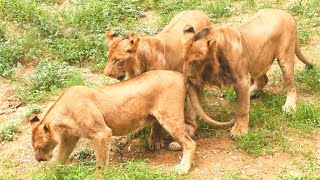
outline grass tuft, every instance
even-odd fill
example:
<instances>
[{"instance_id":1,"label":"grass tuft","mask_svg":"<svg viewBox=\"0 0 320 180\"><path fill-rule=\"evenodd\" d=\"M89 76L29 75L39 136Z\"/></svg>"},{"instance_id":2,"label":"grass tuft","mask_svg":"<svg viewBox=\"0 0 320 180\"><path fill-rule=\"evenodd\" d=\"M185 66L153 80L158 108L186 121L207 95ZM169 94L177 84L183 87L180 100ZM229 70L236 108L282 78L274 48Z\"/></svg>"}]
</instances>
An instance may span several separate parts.
<instances>
[{"instance_id":1,"label":"grass tuft","mask_svg":"<svg viewBox=\"0 0 320 180\"><path fill-rule=\"evenodd\" d=\"M178 179L178 177L174 175L167 172L162 171L156 168L151 168L147 166L143 161L138 162L134 162L128 161L128 162L116 165L109 166L101 170L101 172L96 172L96 167L92 165L75 164L71 164L66 166L60 165L52 166L51 168L45 167L34 172L29 179L92 179L100 177L102 179L109 179L113 180L124 179L148 179L163 180L167 179L169 180L174 179Z\"/></svg>"},{"instance_id":2,"label":"grass tuft","mask_svg":"<svg viewBox=\"0 0 320 180\"><path fill-rule=\"evenodd\" d=\"M19 123L17 122L9 122L5 124L0 131L0 141L4 141L4 140L8 141L12 141L14 137L19 131Z\"/></svg>"},{"instance_id":3,"label":"grass tuft","mask_svg":"<svg viewBox=\"0 0 320 180\"><path fill-rule=\"evenodd\" d=\"M46 100L51 97L49 94L54 94L61 91L63 89L75 85L80 85L84 84L84 80L81 73L77 70L69 66L65 62L51 61L41 61L37 67L35 71L30 77L24 84L22 88L21 87L17 88L18 94L21 100L28 103L41 101Z\"/></svg>"}]
</instances>

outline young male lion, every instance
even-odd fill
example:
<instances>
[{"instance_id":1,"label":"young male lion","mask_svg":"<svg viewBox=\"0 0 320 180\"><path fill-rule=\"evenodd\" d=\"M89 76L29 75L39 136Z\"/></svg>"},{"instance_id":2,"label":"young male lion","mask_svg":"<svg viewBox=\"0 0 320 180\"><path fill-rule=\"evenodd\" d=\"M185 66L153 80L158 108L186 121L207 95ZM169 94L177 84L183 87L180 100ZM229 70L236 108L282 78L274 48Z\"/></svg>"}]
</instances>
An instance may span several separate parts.
<instances>
[{"instance_id":1,"label":"young male lion","mask_svg":"<svg viewBox=\"0 0 320 180\"><path fill-rule=\"evenodd\" d=\"M277 59L284 77L285 82L287 86L287 98L282 110L287 111L296 108L296 91L294 85L294 62L295 54L304 63L308 66L312 66L301 53L297 38L297 26L293 17L285 11L272 9L265 9L260 11L252 18L238 28L224 27L215 28L211 27L205 28L195 33L194 29L190 26L186 26L184 32L186 39L189 39L185 46L184 56L185 60L184 65L184 76L191 81L188 82L195 84L203 84L223 86L230 86L235 89L237 98L236 122L233 127L230 134L232 138L238 136L247 132L249 120L249 94L262 89L267 84L268 80L266 74L275 59ZM253 83L250 88L250 82Z\"/></svg>"},{"instance_id":2,"label":"young male lion","mask_svg":"<svg viewBox=\"0 0 320 180\"><path fill-rule=\"evenodd\" d=\"M80 137L84 137L88 138L92 141L97 161L101 165L108 163L110 139L112 135L125 135L150 123L158 122L183 148L183 156L181 162L177 167L177 171L182 174L187 173L191 166L191 161L194 155L196 144L187 132L184 120L184 102L186 90L183 74L177 72L160 70L158 71L151 71L129 80L95 89L82 86L74 86L64 91L45 114L41 121L37 116L33 116L30 121L32 128L32 144L34 148L35 158L39 161L45 161L51 158L53 149L59 144L56 162L64 164L75 147ZM189 96L196 111L203 120L214 125L231 125L235 121L223 122L217 122L209 118L202 110L195 92L191 86L188 89Z\"/></svg>"},{"instance_id":3,"label":"young male lion","mask_svg":"<svg viewBox=\"0 0 320 180\"><path fill-rule=\"evenodd\" d=\"M130 34L123 38L118 36L113 30L109 30L107 34L107 39L109 47L108 54L108 61L104 70L105 75L122 80L125 78L126 74L131 78L150 70L170 70L182 72L183 66L183 59L182 55L183 45L183 28L188 24L193 26L195 30L199 30L205 27L212 25L210 18L203 11L195 10L189 10L178 13L161 32L154 36L133 34ZM197 127L195 120L196 116L188 100L186 115L186 121L189 133L192 137ZM149 141L149 149L158 149L162 147L157 145L161 139L156 132L154 134L154 141ZM155 123L151 131L159 131L160 129ZM180 149L173 143L171 147L175 150Z\"/></svg>"}]
</instances>

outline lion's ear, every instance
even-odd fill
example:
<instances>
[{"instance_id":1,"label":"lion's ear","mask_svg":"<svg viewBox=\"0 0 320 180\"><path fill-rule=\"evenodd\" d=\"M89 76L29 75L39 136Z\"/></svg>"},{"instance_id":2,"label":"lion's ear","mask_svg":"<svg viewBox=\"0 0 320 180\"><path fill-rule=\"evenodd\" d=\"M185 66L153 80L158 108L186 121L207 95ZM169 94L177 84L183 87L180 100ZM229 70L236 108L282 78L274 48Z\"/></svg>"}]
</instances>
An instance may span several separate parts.
<instances>
[{"instance_id":1,"label":"lion's ear","mask_svg":"<svg viewBox=\"0 0 320 180\"><path fill-rule=\"evenodd\" d=\"M40 123L40 120L37 115L33 114L32 114L29 119L29 121L32 127L36 126L34 125L37 124L39 121Z\"/></svg>"},{"instance_id":2,"label":"lion's ear","mask_svg":"<svg viewBox=\"0 0 320 180\"><path fill-rule=\"evenodd\" d=\"M45 132L49 132L50 130L50 126L47 124L45 124L43 128L44 128Z\"/></svg>"},{"instance_id":3,"label":"lion's ear","mask_svg":"<svg viewBox=\"0 0 320 180\"><path fill-rule=\"evenodd\" d=\"M139 43L140 39L138 35L133 33L129 34L125 37L129 40L129 41L131 45L131 48L128 50L131 52L133 52L137 50Z\"/></svg>"},{"instance_id":4,"label":"lion's ear","mask_svg":"<svg viewBox=\"0 0 320 180\"><path fill-rule=\"evenodd\" d=\"M183 30L183 32L184 34L189 33L195 34L193 33L195 33L194 28L190 25L186 25Z\"/></svg>"},{"instance_id":5,"label":"lion's ear","mask_svg":"<svg viewBox=\"0 0 320 180\"><path fill-rule=\"evenodd\" d=\"M207 41L208 49L213 48L217 47L216 46L216 40L215 39L211 39Z\"/></svg>"},{"instance_id":6,"label":"lion's ear","mask_svg":"<svg viewBox=\"0 0 320 180\"><path fill-rule=\"evenodd\" d=\"M190 39L194 36L195 32L194 28L190 25L186 25L183 30L183 36L184 36L182 40L183 45L184 44Z\"/></svg>"},{"instance_id":7,"label":"lion's ear","mask_svg":"<svg viewBox=\"0 0 320 180\"><path fill-rule=\"evenodd\" d=\"M118 37L118 36L114 30L110 29L107 33L106 38L108 43L112 42L114 39L114 38Z\"/></svg>"}]
</instances>

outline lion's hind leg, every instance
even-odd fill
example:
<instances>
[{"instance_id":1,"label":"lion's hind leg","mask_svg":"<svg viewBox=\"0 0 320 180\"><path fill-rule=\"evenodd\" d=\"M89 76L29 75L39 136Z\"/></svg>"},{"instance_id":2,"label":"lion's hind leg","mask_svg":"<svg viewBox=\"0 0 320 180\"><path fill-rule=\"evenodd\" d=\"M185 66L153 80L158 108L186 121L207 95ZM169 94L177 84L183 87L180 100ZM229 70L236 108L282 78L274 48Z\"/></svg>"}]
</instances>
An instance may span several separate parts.
<instances>
[{"instance_id":1,"label":"lion's hind leg","mask_svg":"<svg viewBox=\"0 0 320 180\"><path fill-rule=\"evenodd\" d=\"M257 92L261 90L266 86L268 82L268 78L266 74L263 75L257 79L253 81L255 82L250 86L250 95L251 97L256 95Z\"/></svg>"},{"instance_id":2,"label":"lion's hind leg","mask_svg":"<svg viewBox=\"0 0 320 180\"><path fill-rule=\"evenodd\" d=\"M151 132L148 141L149 149L152 150L160 149L164 147L164 145L163 134L161 125L160 125L156 120L152 122ZM154 116L153 118L155 119Z\"/></svg>"},{"instance_id":3,"label":"lion's hind leg","mask_svg":"<svg viewBox=\"0 0 320 180\"><path fill-rule=\"evenodd\" d=\"M278 62L280 66L287 88L286 87L287 92L287 96L286 101L283 107L282 106L283 111L288 112L296 109L296 95L297 97L296 90L294 84L294 59L295 55L294 53L294 49L289 50L291 51L288 50L286 54L284 54L280 55Z\"/></svg>"}]
</instances>

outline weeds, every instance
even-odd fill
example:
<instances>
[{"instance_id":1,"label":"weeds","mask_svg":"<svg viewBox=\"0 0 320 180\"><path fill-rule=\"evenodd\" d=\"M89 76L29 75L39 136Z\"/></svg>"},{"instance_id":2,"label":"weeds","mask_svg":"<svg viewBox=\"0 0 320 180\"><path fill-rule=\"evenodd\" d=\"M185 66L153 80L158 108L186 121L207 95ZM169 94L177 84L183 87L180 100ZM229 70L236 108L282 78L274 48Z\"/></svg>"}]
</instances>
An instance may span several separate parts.
<instances>
[{"instance_id":1,"label":"weeds","mask_svg":"<svg viewBox=\"0 0 320 180\"><path fill-rule=\"evenodd\" d=\"M202 7L200 8L203 10L207 13L209 17L215 20L217 20L217 18L226 17L230 16L231 12L230 8L231 4L231 1L229 0L221 0L223 1L218 1L207 3L203 3Z\"/></svg>"},{"instance_id":2,"label":"weeds","mask_svg":"<svg viewBox=\"0 0 320 180\"><path fill-rule=\"evenodd\" d=\"M309 69L298 70L298 71L295 76L296 78L296 84L299 90L301 89L307 93L318 92L319 94L320 84L320 69L319 67L315 65L313 68Z\"/></svg>"},{"instance_id":3,"label":"weeds","mask_svg":"<svg viewBox=\"0 0 320 180\"><path fill-rule=\"evenodd\" d=\"M63 14L64 18L68 20L68 24L73 25L80 28L84 28L92 32L97 33L103 33L107 30L114 27L118 27L127 28L133 26L132 22L136 20L144 15L143 11L139 8L137 0L131 0L119 1L115 0L107 1L101 1L90 0L86 1L81 1L77 4L75 4L67 9L64 9Z\"/></svg>"},{"instance_id":4,"label":"weeds","mask_svg":"<svg viewBox=\"0 0 320 180\"><path fill-rule=\"evenodd\" d=\"M20 61L21 63L21 59L24 55L24 51L21 45L14 43L16 42L10 41L6 41L4 42L0 42L0 75L4 77L9 77L13 72L12 68L18 64Z\"/></svg>"},{"instance_id":5,"label":"weeds","mask_svg":"<svg viewBox=\"0 0 320 180\"><path fill-rule=\"evenodd\" d=\"M128 162L121 164L107 167L100 172L95 172L96 167L91 165L84 165L80 164L76 165L73 164L65 166L59 165L51 167L52 168L45 167L35 172L31 175L30 179L94 179L95 177L99 177L103 179L110 179L114 180L123 179L154 179L158 180L171 179L179 179L173 175L169 175L169 173L161 171L156 168L151 168L145 165L145 162L142 161L138 162L134 162L128 161Z\"/></svg>"},{"instance_id":6,"label":"weeds","mask_svg":"<svg viewBox=\"0 0 320 180\"><path fill-rule=\"evenodd\" d=\"M23 88L17 88L19 96L23 102L35 102L43 100L47 100L50 96L48 94L57 92L61 91L61 89L75 85L79 85L84 83L84 80L80 72L73 68L69 66L64 62L59 62L41 61L37 67L35 71L30 77L28 81L24 84Z\"/></svg>"},{"instance_id":7,"label":"weeds","mask_svg":"<svg viewBox=\"0 0 320 180\"><path fill-rule=\"evenodd\" d=\"M17 22L21 26L25 28L36 27L38 28L41 35L46 36L56 36L58 32L60 26L58 21L56 17L51 16L43 10L38 7L36 3L33 3L35 2L31 0L19 1L4 0L0 1L0 15L4 17L6 20L13 21Z\"/></svg>"},{"instance_id":8,"label":"weeds","mask_svg":"<svg viewBox=\"0 0 320 180\"><path fill-rule=\"evenodd\" d=\"M17 132L19 132L19 123L17 122L9 122L4 125L0 131L0 141L6 140L9 141L13 140L14 137Z\"/></svg>"}]
</instances>

